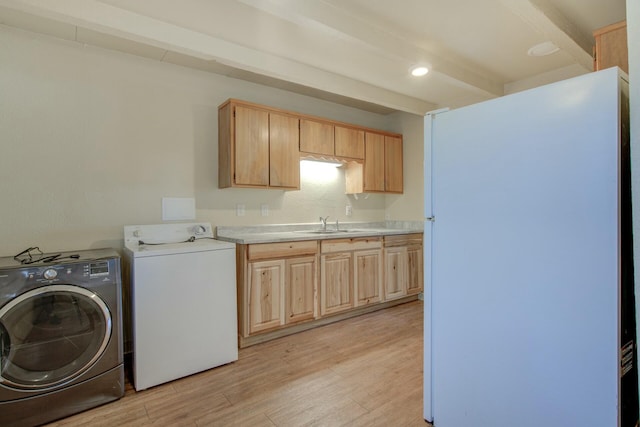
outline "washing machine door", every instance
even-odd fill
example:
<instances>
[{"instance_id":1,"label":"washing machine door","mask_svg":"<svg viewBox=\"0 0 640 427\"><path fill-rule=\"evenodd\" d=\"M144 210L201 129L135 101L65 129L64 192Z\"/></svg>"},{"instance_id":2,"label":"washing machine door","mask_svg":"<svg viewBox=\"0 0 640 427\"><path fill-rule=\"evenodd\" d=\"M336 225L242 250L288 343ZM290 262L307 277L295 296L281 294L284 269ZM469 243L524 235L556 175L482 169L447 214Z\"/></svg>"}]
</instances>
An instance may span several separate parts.
<instances>
[{"instance_id":1,"label":"washing machine door","mask_svg":"<svg viewBox=\"0 0 640 427\"><path fill-rule=\"evenodd\" d=\"M67 383L91 367L101 356L110 339L112 323L110 313L105 303L94 293L84 288L70 285L48 285L22 294L0 308L0 383L11 388L34 390L50 388Z\"/></svg>"}]
</instances>

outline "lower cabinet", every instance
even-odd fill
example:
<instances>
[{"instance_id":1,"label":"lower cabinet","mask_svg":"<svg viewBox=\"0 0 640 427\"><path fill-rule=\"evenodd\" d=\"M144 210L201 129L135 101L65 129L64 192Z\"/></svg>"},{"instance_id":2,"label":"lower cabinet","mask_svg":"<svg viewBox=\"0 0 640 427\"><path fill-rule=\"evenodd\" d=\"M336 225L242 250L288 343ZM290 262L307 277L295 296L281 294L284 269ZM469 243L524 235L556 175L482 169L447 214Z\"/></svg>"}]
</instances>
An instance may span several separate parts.
<instances>
[{"instance_id":1,"label":"lower cabinet","mask_svg":"<svg viewBox=\"0 0 640 427\"><path fill-rule=\"evenodd\" d=\"M417 233L408 235L367 237L237 245L238 307L238 325L240 348L344 318L414 299L423 287L422 234Z\"/></svg>"},{"instance_id":2,"label":"lower cabinet","mask_svg":"<svg viewBox=\"0 0 640 427\"><path fill-rule=\"evenodd\" d=\"M321 307L320 312L322 316L341 312L350 309L354 306L353 297L353 290L352 271L353 257L351 253L339 253L335 254L322 254L321 259Z\"/></svg>"},{"instance_id":3,"label":"lower cabinet","mask_svg":"<svg viewBox=\"0 0 640 427\"><path fill-rule=\"evenodd\" d=\"M321 249L321 316L333 314L365 305L380 302L382 293L382 239L379 237L368 238L333 239L321 241L320 245Z\"/></svg>"},{"instance_id":4,"label":"lower cabinet","mask_svg":"<svg viewBox=\"0 0 640 427\"><path fill-rule=\"evenodd\" d=\"M375 249L373 250L360 250L354 252L354 291L356 295L356 306L361 306L380 302L382 299L382 249Z\"/></svg>"},{"instance_id":5,"label":"lower cabinet","mask_svg":"<svg viewBox=\"0 0 640 427\"><path fill-rule=\"evenodd\" d=\"M271 261L253 262L249 263L248 272L249 309L248 313L249 333L254 333L278 327L284 323L283 319L284 305L282 298L284 296L285 264L284 260L275 260Z\"/></svg>"},{"instance_id":6,"label":"lower cabinet","mask_svg":"<svg viewBox=\"0 0 640 427\"><path fill-rule=\"evenodd\" d=\"M237 250L239 331L241 338L253 335L281 328L285 326L313 319L318 316L317 280L318 274L318 241L303 241L301 242L291 242L239 245Z\"/></svg>"},{"instance_id":7,"label":"lower cabinet","mask_svg":"<svg viewBox=\"0 0 640 427\"><path fill-rule=\"evenodd\" d=\"M284 301L284 324L291 324L316 318L318 313L317 306L317 256L308 256L286 259L285 264Z\"/></svg>"},{"instance_id":8,"label":"lower cabinet","mask_svg":"<svg viewBox=\"0 0 640 427\"><path fill-rule=\"evenodd\" d=\"M423 234L415 234L392 236L385 236L384 243L385 274L384 287L384 299L387 301L421 292L423 288L423 246L422 244Z\"/></svg>"}]
</instances>

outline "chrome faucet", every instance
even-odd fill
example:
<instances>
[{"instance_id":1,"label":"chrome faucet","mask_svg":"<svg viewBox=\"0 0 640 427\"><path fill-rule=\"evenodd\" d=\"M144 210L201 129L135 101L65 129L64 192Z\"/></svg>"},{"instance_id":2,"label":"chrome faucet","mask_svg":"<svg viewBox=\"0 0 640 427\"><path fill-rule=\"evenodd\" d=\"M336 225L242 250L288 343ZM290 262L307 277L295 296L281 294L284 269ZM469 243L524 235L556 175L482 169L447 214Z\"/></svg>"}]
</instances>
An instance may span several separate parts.
<instances>
[{"instance_id":1,"label":"chrome faucet","mask_svg":"<svg viewBox=\"0 0 640 427\"><path fill-rule=\"evenodd\" d=\"M321 217L319 218L321 222L322 226L322 230L325 231L326 231L327 221L327 219L330 217L328 216L324 217Z\"/></svg>"}]
</instances>

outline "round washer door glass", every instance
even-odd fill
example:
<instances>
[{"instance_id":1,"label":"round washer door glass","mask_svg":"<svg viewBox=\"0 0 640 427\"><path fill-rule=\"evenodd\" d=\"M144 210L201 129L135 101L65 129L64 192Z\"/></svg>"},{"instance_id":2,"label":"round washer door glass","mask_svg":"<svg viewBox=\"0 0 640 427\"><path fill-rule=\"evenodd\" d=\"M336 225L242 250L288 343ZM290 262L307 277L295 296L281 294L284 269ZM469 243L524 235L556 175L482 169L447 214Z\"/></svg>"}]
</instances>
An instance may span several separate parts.
<instances>
[{"instance_id":1,"label":"round washer door glass","mask_svg":"<svg viewBox=\"0 0 640 427\"><path fill-rule=\"evenodd\" d=\"M86 289L70 285L51 285L31 290L17 297L0 308L0 384L21 389L36 389L52 387L65 383L87 370L100 357L108 343L111 335L111 317L107 306L96 294Z\"/></svg>"}]
</instances>

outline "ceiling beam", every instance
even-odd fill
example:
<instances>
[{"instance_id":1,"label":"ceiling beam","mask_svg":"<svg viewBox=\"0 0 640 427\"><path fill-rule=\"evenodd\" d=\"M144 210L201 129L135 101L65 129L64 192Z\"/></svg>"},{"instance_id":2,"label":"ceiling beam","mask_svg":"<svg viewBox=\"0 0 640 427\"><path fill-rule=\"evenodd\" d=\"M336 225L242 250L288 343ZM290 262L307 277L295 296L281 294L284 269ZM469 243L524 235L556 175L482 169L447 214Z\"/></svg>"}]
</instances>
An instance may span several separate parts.
<instances>
[{"instance_id":1,"label":"ceiling beam","mask_svg":"<svg viewBox=\"0 0 640 427\"><path fill-rule=\"evenodd\" d=\"M251 48L112 6L97 0L60 0L44 2L40 0L0 0L1 6L38 16L63 22L92 30L205 60L218 62L231 67L303 86L386 107L394 110L420 114L435 108L434 104L302 63Z\"/></svg>"},{"instance_id":2,"label":"ceiling beam","mask_svg":"<svg viewBox=\"0 0 640 427\"><path fill-rule=\"evenodd\" d=\"M581 32L574 23L556 9L550 0L500 0L502 4L526 22L537 31L541 33L549 40L569 55L587 71L593 71L593 66L592 48L593 44L592 37Z\"/></svg>"},{"instance_id":3,"label":"ceiling beam","mask_svg":"<svg viewBox=\"0 0 640 427\"><path fill-rule=\"evenodd\" d=\"M371 25L364 21L356 18L342 10L322 1L309 0L305 1L293 0L236 0L278 17L306 27L314 27L338 34L342 37L358 43L368 50L374 51L378 54L392 60L398 60L408 64L424 62L430 65L432 72L441 74L454 84L491 97L504 95L504 82L491 77L488 72L479 74L476 64L464 64L459 60L455 61L417 46L402 38Z\"/></svg>"}]
</instances>

